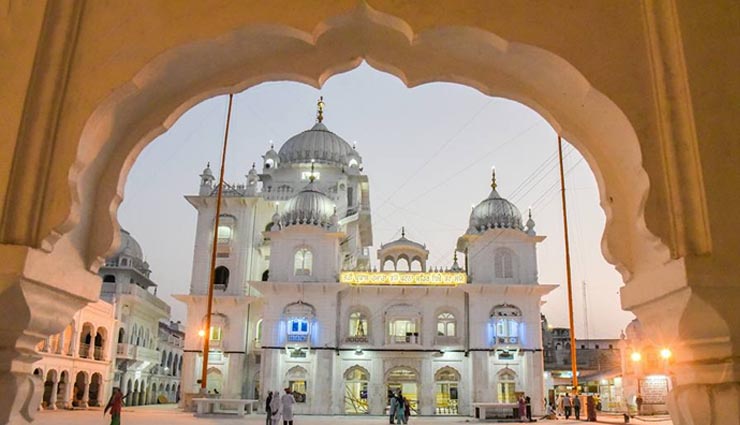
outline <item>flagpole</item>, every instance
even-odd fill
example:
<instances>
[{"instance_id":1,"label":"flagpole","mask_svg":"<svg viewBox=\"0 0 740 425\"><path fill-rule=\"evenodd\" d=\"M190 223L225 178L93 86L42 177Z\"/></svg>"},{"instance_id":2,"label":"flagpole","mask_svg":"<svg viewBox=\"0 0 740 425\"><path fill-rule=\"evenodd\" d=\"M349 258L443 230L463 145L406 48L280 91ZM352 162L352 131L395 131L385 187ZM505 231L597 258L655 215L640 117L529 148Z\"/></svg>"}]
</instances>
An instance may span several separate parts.
<instances>
[{"instance_id":1,"label":"flagpole","mask_svg":"<svg viewBox=\"0 0 740 425\"><path fill-rule=\"evenodd\" d=\"M574 321L573 308L573 300L572 287L570 255L567 212L564 173L562 147L562 138L558 134L558 143L559 165L562 206L564 229L565 253L568 305L570 336L570 349L571 359L572 381L573 391L578 395L577 358L576 351L577 345L576 345Z\"/></svg>"},{"instance_id":2,"label":"flagpole","mask_svg":"<svg viewBox=\"0 0 740 425\"><path fill-rule=\"evenodd\" d=\"M201 391L204 394L207 387L208 356L210 349L211 323L216 261L217 255L218 229L220 218L221 205L224 182L224 177L226 154L233 100L233 94L230 94L222 150L219 181L217 191L216 215L214 225L208 290L208 294L207 311L205 323L205 330L202 358Z\"/></svg>"}]
</instances>

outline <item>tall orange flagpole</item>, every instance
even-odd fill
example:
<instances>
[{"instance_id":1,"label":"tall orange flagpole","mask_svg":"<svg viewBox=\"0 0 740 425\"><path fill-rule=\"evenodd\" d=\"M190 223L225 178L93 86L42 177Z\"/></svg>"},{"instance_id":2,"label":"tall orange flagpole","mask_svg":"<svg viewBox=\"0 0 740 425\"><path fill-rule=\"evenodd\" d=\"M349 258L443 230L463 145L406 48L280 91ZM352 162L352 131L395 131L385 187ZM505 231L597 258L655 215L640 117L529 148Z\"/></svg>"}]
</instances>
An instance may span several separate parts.
<instances>
[{"instance_id":1,"label":"tall orange flagpole","mask_svg":"<svg viewBox=\"0 0 740 425\"><path fill-rule=\"evenodd\" d=\"M205 392L207 385L208 356L210 349L211 319L212 311L216 261L217 255L218 229L220 218L222 195L224 183L224 176L226 155L230 123L233 101L233 94L229 94L229 99L228 108L222 152L221 160L220 173L217 194L216 214L214 226L208 292L208 296L207 311L205 323L205 331L203 347L202 360L201 391Z\"/></svg>"},{"instance_id":2,"label":"tall orange flagpole","mask_svg":"<svg viewBox=\"0 0 740 425\"><path fill-rule=\"evenodd\" d=\"M569 321L570 331L570 347L573 391L578 394L577 362L575 332L574 321L571 270L567 213L564 174L562 147L562 138L558 134L558 144L559 162L562 208L563 214L565 249L567 288Z\"/></svg>"}]
</instances>

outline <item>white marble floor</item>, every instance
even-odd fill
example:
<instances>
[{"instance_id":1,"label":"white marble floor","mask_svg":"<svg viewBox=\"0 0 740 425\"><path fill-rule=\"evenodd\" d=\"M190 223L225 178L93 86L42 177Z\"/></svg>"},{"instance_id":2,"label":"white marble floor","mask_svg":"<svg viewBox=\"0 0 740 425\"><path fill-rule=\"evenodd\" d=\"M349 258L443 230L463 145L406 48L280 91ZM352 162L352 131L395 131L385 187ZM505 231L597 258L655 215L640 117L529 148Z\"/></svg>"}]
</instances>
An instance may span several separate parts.
<instances>
[{"instance_id":1,"label":"white marble floor","mask_svg":"<svg viewBox=\"0 0 740 425\"><path fill-rule=\"evenodd\" d=\"M132 408L124 408L122 415L122 425L261 425L265 424L264 415L253 415L242 418L232 417L212 417L196 418L190 413L183 412L171 405L162 406L144 406ZM42 411L37 413L34 425L103 425L109 423L110 416L103 417L102 410L60 411ZM388 423L386 417L372 416L297 416L293 425L353 425L384 425ZM450 416L452 417L412 417L408 424L417 425L477 424L477 420L466 417ZM630 424L671 425L671 421L664 417L647 417L643 419L633 418ZM599 423L624 423L621 416L604 416L599 417ZM569 425L574 424L587 424L583 422L559 420L557 421L539 421L541 423Z\"/></svg>"}]
</instances>

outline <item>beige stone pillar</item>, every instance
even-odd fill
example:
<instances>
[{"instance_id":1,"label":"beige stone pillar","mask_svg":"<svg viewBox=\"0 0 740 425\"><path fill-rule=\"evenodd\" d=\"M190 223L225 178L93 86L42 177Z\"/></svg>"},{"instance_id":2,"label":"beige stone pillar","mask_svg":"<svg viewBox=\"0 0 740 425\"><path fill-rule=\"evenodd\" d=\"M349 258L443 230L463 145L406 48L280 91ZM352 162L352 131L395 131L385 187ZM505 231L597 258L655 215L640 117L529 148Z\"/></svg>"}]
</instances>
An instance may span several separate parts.
<instances>
[{"instance_id":1,"label":"beige stone pillar","mask_svg":"<svg viewBox=\"0 0 740 425\"><path fill-rule=\"evenodd\" d=\"M58 382L59 377L57 375L57 380L55 380L52 384L49 401L49 405L47 405L46 410L57 410L56 402L58 397L58 388L59 380ZM42 394L43 396L43 392L42 390Z\"/></svg>"},{"instance_id":2,"label":"beige stone pillar","mask_svg":"<svg viewBox=\"0 0 740 425\"><path fill-rule=\"evenodd\" d=\"M90 383L86 381L83 384L83 394L80 403L80 407L87 409L89 406L89 391Z\"/></svg>"},{"instance_id":3,"label":"beige stone pillar","mask_svg":"<svg viewBox=\"0 0 740 425\"><path fill-rule=\"evenodd\" d=\"M34 349L42 339L62 331L76 311L83 307L89 300L61 289L54 280L54 273L59 274L59 268L55 269L45 262L49 254L18 245L0 245L0 287L2 295L0 299L0 311L14 320L0 320L0 388L3 388L3 395L0 399L0 424L20 424L32 421L43 393L43 378L32 375L32 364L40 358ZM83 294L89 291L81 290Z\"/></svg>"},{"instance_id":4,"label":"beige stone pillar","mask_svg":"<svg viewBox=\"0 0 740 425\"><path fill-rule=\"evenodd\" d=\"M668 370L673 380L673 390L669 393L668 406L674 425L740 425L740 326L740 316L736 311L740 301L740 288L728 286L721 288L709 287L699 279L695 281L685 275L685 259L674 261L676 268L666 267L662 274L652 276L657 280L645 282L645 286L632 285L639 282L631 281L623 291L623 305L634 312L640 320L656 349L663 347L670 349L672 354ZM644 290L649 283L653 288L667 286L673 276L685 279L685 286L659 296ZM719 277L724 271L719 269L715 272ZM636 274L633 279L640 279L642 274Z\"/></svg>"}]
</instances>

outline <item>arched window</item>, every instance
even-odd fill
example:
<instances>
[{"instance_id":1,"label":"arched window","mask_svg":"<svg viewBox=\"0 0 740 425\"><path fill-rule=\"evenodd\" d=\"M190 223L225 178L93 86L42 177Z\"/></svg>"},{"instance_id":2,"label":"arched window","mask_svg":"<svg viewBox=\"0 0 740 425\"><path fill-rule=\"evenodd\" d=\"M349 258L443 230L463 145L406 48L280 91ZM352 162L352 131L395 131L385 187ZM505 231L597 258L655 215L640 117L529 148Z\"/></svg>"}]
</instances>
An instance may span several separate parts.
<instances>
[{"instance_id":1,"label":"arched window","mask_svg":"<svg viewBox=\"0 0 740 425\"><path fill-rule=\"evenodd\" d=\"M224 266L219 266L215 269L214 284L215 289L225 290L228 286L230 273L228 268Z\"/></svg>"},{"instance_id":2,"label":"arched window","mask_svg":"<svg viewBox=\"0 0 740 425\"><path fill-rule=\"evenodd\" d=\"M456 336L456 323L455 316L451 313L445 312L438 315L437 320L437 336L447 336L452 337Z\"/></svg>"},{"instance_id":3,"label":"arched window","mask_svg":"<svg viewBox=\"0 0 740 425\"><path fill-rule=\"evenodd\" d=\"M514 278L513 269L513 256L511 251L507 249L497 249L494 256L495 274L495 278Z\"/></svg>"},{"instance_id":4,"label":"arched window","mask_svg":"<svg viewBox=\"0 0 740 425\"><path fill-rule=\"evenodd\" d=\"M362 312L357 311L350 313L349 320L349 336L358 340L363 339L366 341L368 328L368 323L367 318Z\"/></svg>"},{"instance_id":5,"label":"arched window","mask_svg":"<svg viewBox=\"0 0 740 425\"><path fill-rule=\"evenodd\" d=\"M103 282L115 283L116 281L116 279L114 275L105 275L103 278Z\"/></svg>"},{"instance_id":6,"label":"arched window","mask_svg":"<svg viewBox=\"0 0 740 425\"><path fill-rule=\"evenodd\" d=\"M458 386L460 379L460 374L454 369L450 367L444 367L435 372L436 398L436 414L440 415L449 414L454 415L458 414L458 401L459 397L458 390Z\"/></svg>"},{"instance_id":7,"label":"arched window","mask_svg":"<svg viewBox=\"0 0 740 425\"><path fill-rule=\"evenodd\" d=\"M294 398L297 403L306 403L307 385L307 380L308 372L303 367L295 366L286 372L286 378L288 386L293 394Z\"/></svg>"},{"instance_id":8,"label":"arched window","mask_svg":"<svg viewBox=\"0 0 740 425\"><path fill-rule=\"evenodd\" d=\"M231 240L233 235L233 231L232 227L228 225L220 224L218 227L218 243L229 243Z\"/></svg>"},{"instance_id":9,"label":"arched window","mask_svg":"<svg viewBox=\"0 0 740 425\"><path fill-rule=\"evenodd\" d=\"M494 339L493 344L516 344L520 343L520 334L519 330L521 322L521 318L522 314L520 309L512 305L505 304L494 307L491 313L491 321L494 328Z\"/></svg>"},{"instance_id":10,"label":"arched window","mask_svg":"<svg viewBox=\"0 0 740 425\"><path fill-rule=\"evenodd\" d=\"M125 341L125 330L122 328L119 329L118 338L118 343L124 343Z\"/></svg>"},{"instance_id":11,"label":"arched window","mask_svg":"<svg viewBox=\"0 0 740 425\"><path fill-rule=\"evenodd\" d=\"M391 257L387 257L384 261L382 266L381 271L395 271L396 269L395 264L392 258Z\"/></svg>"},{"instance_id":12,"label":"arched window","mask_svg":"<svg viewBox=\"0 0 740 425\"><path fill-rule=\"evenodd\" d=\"M516 379L514 372L509 369L505 369L498 373L498 381L497 390L499 403L516 403L515 379Z\"/></svg>"},{"instance_id":13,"label":"arched window","mask_svg":"<svg viewBox=\"0 0 740 425\"><path fill-rule=\"evenodd\" d=\"M255 343L260 344L262 339L263 325L263 319L259 319L256 324L255 331Z\"/></svg>"},{"instance_id":14,"label":"arched window","mask_svg":"<svg viewBox=\"0 0 740 425\"><path fill-rule=\"evenodd\" d=\"M410 271L421 271L423 270L422 261L419 257L414 257L410 265Z\"/></svg>"},{"instance_id":15,"label":"arched window","mask_svg":"<svg viewBox=\"0 0 740 425\"><path fill-rule=\"evenodd\" d=\"M369 374L367 370L359 366L354 366L344 372L345 386L345 414L364 414L368 413L368 392Z\"/></svg>"},{"instance_id":16,"label":"arched window","mask_svg":"<svg viewBox=\"0 0 740 425\"><path fill-rule=\"evenodd\" d=\"M295 275L298 276L310 276L312 273L312 266L313 256L311 251L306 248L302 248L297 251L295 255L294 267Z\"/></svg>"},{"instance_id":17,"label":"arched window","mask_svg":"<svg viewBox=\"0 0 740 425\"><path fill-rule=\"evenodd\" d=\"M315 317L315 310L313 306L299 301L286 306L283 312L286 324L287 342L308 342L311 331L311 323Z\"/></svg>"},{"instance_id":18,"label":"arched window","mask_svg":"<svg viewBox=\"0 0 740 425\"><path fill-rule=\"evenodd\" d=\"M404 256L400 256L397 261L396 264L396 271L409 271L410 269L409 263L408 259Z\"/></svg>"}]
</instances>

